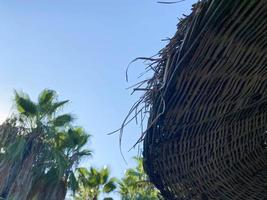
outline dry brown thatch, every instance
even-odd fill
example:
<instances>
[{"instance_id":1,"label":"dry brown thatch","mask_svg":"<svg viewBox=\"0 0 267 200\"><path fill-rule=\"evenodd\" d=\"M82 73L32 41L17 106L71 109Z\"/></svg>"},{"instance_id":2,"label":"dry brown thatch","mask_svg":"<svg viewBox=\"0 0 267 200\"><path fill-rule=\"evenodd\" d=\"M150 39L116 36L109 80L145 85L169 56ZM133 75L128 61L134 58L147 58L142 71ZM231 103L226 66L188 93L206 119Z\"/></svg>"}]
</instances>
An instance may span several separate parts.
<instances>
[{"instance_id":1,"label":"dry brown thatch","mask_svg":"<svg viewBox=\"0 0 267 200\"><path fill-rule=\"evenodd\" d=\"M145 105L141 109L149 110L150 116L147 133L142 136L140 140L144 139L144 162L145 168L153 183L159 188L166 199L198 200L203 199L230 200L267 199L267 151L266 147L267 109L267 0L203 0L192 7L192 14L179 22L177 32L170 42L160 53L160 60L154 59L149 67L155 72L153 78L147 81L146 93L130 112L134 112L144 101Z\"/></svg>"}]
</instances>

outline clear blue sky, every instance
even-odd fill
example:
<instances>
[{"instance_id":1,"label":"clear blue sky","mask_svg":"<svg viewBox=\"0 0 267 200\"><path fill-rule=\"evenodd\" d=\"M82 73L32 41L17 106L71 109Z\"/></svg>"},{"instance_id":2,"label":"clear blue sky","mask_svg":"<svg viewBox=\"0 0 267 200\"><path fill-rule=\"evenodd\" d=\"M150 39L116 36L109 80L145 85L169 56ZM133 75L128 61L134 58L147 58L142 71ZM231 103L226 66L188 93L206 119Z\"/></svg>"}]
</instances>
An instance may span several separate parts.
<instances>
[{"instance_id":1,"label":"clear blue sky","mask_svg":"<svg viewBox=\"0 0 267 200\"><path fill-rule=\"evenodd\" d=\"M184 13L189 13L192 4L197 0L187 0L178 4L168 5L159 4L154 0L117 0L113 1L107 0L36 0L14 1L10 0L0 2L0 120L7 116L12 108L13 89L21 89L35 98L42 89L49 88L56 90L62 99L70 99L71 103L66 109L77 116L77 124L81 125L93 136L89 145L94 151L94 157L83 163L88 166L93 165L99 167L106 165L111 167L112 175L121 177L125 169L133 165L131 157L136 155L136 149L128 153L128 149L136 142L140 132L139 126L130 125L125 131L123 142L123 149L128 165L125 164L119 152L118 135L109 136L105 134L118 128L132 104L140 94L130 96L131 91L125 89L138 80L136 78L138 74L142 72L144 66L141 62L134 64L130 71L130 83L125 82L125 70L128 63L137 56L151 56L158 52L166 43L161 40L167 37L171 37L175 32L178 19Z\"/></svg>"}]
</instances>

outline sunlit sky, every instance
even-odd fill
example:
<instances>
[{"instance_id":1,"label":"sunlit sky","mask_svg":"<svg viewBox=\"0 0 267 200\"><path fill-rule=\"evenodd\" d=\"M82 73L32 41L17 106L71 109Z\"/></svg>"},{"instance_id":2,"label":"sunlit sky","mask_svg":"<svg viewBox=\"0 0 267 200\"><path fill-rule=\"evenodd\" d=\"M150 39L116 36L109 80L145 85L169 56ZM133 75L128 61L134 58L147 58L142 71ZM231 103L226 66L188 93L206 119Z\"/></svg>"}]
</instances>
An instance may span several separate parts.
<instances>
[{"instance_id":1,"label":"sunlit sky","mask_svg":"<svg viewBox=\"0 0 267 200\"><path fill-rule=\"evenodd\" d=\"M12 111L14 89L26 91L34 100L42 89L49 88L57 91L61 99L70 99L71 103L67 106L66 110L74 114L77 118L76 124L83 126L93 137L88 145L94 152L93 158L86 159L81 165L101 167L107 164L111 169L113 175L119 177L123 175L125 169L134 166L131 157L137 154L136 150L128 151L135 142L140 134L139 126L131 125L126 129L123 139L123 152L128 164L124 162L119 151L118 135L107 136L107 133L117 129L120 125L131 106L141 93L130 96L131 91L125 89L138 80L136 77L145 69L143 63L139 62L133 65L130 70L130 84L125 81L125 68L131 60L139 56L152 56L167 44L161 40L172 36L175 32L178 19L184 13L189 13L192 4L197 0L187 0L180 3L170 5L160 4L153 0L118 0L112 1L104 0L100 1L86 0L11 0L0 2L0 92L0 121L4 120Z\"/></svg>"}]
</instances>

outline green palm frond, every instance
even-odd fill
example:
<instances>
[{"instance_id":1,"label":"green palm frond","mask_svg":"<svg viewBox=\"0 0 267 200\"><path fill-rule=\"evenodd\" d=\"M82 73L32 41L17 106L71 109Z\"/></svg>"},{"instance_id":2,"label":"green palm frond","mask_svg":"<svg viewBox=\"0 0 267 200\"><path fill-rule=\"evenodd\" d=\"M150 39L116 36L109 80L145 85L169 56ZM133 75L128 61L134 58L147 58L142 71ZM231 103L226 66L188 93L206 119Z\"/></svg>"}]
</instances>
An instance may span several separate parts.
<instances>
[{"instance_id":1,"label":"green palm frond","mask_svg":"<svg viewBox=\"0 0 267 200\"><path fill-rule=\"evenodd\" d=\"M63 177L66 170L67 168L68 170L69 164L68 159L67 159L63 153L63 152L55 150L53 150L51 157L52 158L54 158L51 160L54 160L54 164L53 165L56 171L57 179L58 180L60 180L61 177Z\"/></svg>"},{"instance_id":2,"label":"green palm frond","mask_svg":"<svg viewBox=\"0 0 267 200\"><path fill-rule=\"evenodd\" d=\"M109 193L115 190L116 188L116 183L114 181L110 180L109 182L104 185L103 190L105 193Z\"/></svg>"},{"instance_id":3,"label":"green palm frond","mask_svg":"<svg viewBox=\"0 0 267 200\"><path fill-rule=\"evenodd\" d=\"M79 186L78 180L76 178L73 172L71 172L69 178L68 184L70 188L73 192L74 193L78 190Z\"/></svg>"},{"instance_id":4,"label":"green palm frond","mask_svg":"<svg viewBox=\"0 0 267 200\"><path fill-rule=\"evenodd\" d=\"M72 137L73 141L78 148L82 147L83 146L87 143L89 138L90 138L90 135L86 133L84 129L80 127L75 127L72 132L71 135L72 133Z\"/></svg>"},{"instance_id":5,"label":"green palm frond","mask_svg":"<svg viewBox=\"0 0 267 200\"><path fill-rule=\"evenodd\" d=\"M57 98L57 95L55 91L54 90L44 89L39 95L38 99L38 103L41 107L42 106L49 104L51 105L53 101Z\"/></svg>"},{"instance_id":6,"label":"green palm frond","mask_svg":"<svg viewBox=\"0 0 267 200\"><path fill-rule=\"evenodd\" d=\"M51 104L51 106L47 112L50 116L51 115L57 111L61 108L66 104L70 101L69 100L66 100L57 102Z\"/></svg>"},{"instance_id":7,"label":"green palm frond","mask_svg":"<svg viewBox=\"0 0 267 200\"><path fill-rule=\"evenodd\" d=\"M54 111L52 111L53 107L54 101L56 101L57 95L55 91L53 90L45 89L39 94L38 101L38 108L41 116L43 117L47 115L50 115L54 113Z\"/></svg>"},{"instance_id":8,"label":"green palm frond","mask_svg":"<svg viewBox=\"0 0 267 200\"><path fill-rule=\"evenodd\" d=\"M84 177L88 177L89 176L89 172L87 168L82 167L78 167L80 168L77 168L78 173Z\"/></svg>"},{"instance_id":9,"label":"green palm frond","mask_svg":"<svg viewBox=\"0 0 267 200\"><path fill-rule=\"evenodd\" d=\"M49 122L51 123L56 127L61 127L70 123L74 120L74 117L70 114L65 114L58 116L54 119L51 121Z\"/></svg>"},{"instance_id":10,"label":"green palm frond","mask_svg":"<svg viewBox=\"0 0 267 200\"><path fill-rule=\"evenodd\" d=\"M124 176L119 183L119 192L121 195L123 200L137 199L148 200L157 200L161 199L159 196L160 194L158 190L154 187L154 185L149 182L147 176L144 171L143 166L142 158L138 157L134 157L134 161L135 160L137 165L133 168L127 169Z\"/></svg>"},{"instance_id":11,"label":"green palm frond","mask_svg":"<svg viewBox=\"0 0 267 200\"><path fill-rule=\"evenodd\" d=\"M20 114L24 114L26 116L33 116L37 114L37 107L35 103L30 100L29 96L22 92L18 93L19 92L15 91L15 102L17 109Z\"/></svg>"},{"instance_id":12,"label":"green palm frond","mask_svg":"<svg viewBox=\"0 0 267 200\"><path fill-rule=\"evenodd\" d=\"M55 135L54 139L55 141L55 148L57 148L59 150L63 150L66 146L65 141L66 143L67 134L63 131L59 132L58 131Z\"/></svg>"},{"instance_id":13,"label":"green palm frond","mask_svg":"<svg viewBox=\"0 0 267 200\"><path fill-rule=\"evenodd\" d=\"M138 171L134 169L129 169L126 171L126 175L132 177L136 177L137 178L143 175Z\"/></svg>"},{"instance_id":14,"label":"green palm frond","mask_svg":"<svg viewBox=\"0 0 267 200\"><path fill-rule=\"evenodd\" d=\"M92 155L92 151L88 149L85 149L78 152L79 157L86 156L91 156Z\"/></svg>"},{"instance_id":15,"label":"green palm frond","mask_svg":"<svg viewBox=\"0 0 267 200\"><path fill-rule=\"evenodd\" d=\"M68 135L68 142L71 147L79 149L86 144L90 136L90 135L85 132L83 128L79 127L74 127L76 128L70 128L67 133Z\"/></svg>"},{"instance_id":16,"label":"green palm frond","mask_svg":"<svg viewBox=\"0 0 267 200\"><path fill-rule=\"evenodd\" d=\"M100 171L101 177L101 183L103 184L107 182L108 180L109 175L110 173L109 168L105 167Z\"/></svg>"},{"instance_id":17,"label":"green palm frond","mask_svg":"<svg viewBox=\"0 0 267 200\"><path fill-rule=\"evenodd\" d=\"M98 196L101 192L104 193L109 193L115 190L117 186L118 180L115 178L109 178L110 172L110 170L106 167L105 167L101 169L97 169L93 167L88 168L90 169L84 168L78 168L78 179L80 184L80 188L78 191L77 198L74 198L78 200L81 196L85 197L86 196L93 199Z\"/></svg>"},{"instance_id":18,"label":"green palm frond","mask_svg":"<svg viewBox=\"0 0 267 200\"><path fill-rule=\"evenodd\" d=\"M76 127L74 128L70 128L66 131L62 131L57 133L55 139L55 143L58 149L72 149L76 151L79 151L87 142L90 136L81 128L80 127ZM87 155L91 155L92 153L92 151L88 150L85 149L85 150L79 152L78 155L80 156Z\"/></svg>"}]
</instances>

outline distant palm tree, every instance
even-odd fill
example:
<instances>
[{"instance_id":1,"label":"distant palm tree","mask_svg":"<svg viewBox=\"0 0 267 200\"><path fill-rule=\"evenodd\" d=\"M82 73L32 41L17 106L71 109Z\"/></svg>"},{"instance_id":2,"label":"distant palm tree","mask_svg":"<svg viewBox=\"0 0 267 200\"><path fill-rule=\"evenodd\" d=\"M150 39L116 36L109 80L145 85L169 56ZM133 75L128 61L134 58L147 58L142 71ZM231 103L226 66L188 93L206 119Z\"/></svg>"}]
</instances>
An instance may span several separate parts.
<instances>
[{"instance_id":1,"label":"distant palm tree","mask_svg":"<svg viewBox=\"0 0 267 200\"><path fill-rule=\"evenodd\" d=\"M137 164L138 165L134 168L127 169L124 176L119 182L119 193L121 194L122 200L157 200L162 199L159 192L152 183L148 181L148 178L144 171L143 166L143 162L142 158L136 157L134 157L135 160Z\"/></svg>"},{"instance_id":2,"label":"distant palm tree","mask_svg":"<svg viewBox=\"0 0 267 200\"><path fill-rule=\"evenodd\" d=\"M75 200L97 200L99 196L100 193L104 193L102 194L113 192L116 188L116 182L117 182L116 178L109 178L110 174L109 168L105 167L103 168L98 170L95 168L91 167L89 170L85 168L79 168L77 171L79 184L79 188L75 196L74 195ZM104 198L104 200L113 200L111 199L113 198L109 197L108 198Z\"/></svg>"},{"instance_id":3,"label":"distant palm tree","mask_svg":"<svg viewBox=\"0 0 267 200\"><path fill-rule=\"evenodd\" d=\"M74 166L77 165L82 156L91 156L91 151L83 148L90 137L81 127L72 127L73 116L69 114L58 115L58 113L68 101L58 101L56 91L45 89L40 94L37 103L33 102L26 93L15 91L15 105L17 109L17 113L0 128L3 129L9 129L0 133L1 144L1 152L3 152L0 156L0 197L9 199L32 200L30 199L42 200L55 199L59 200L65 198L67 188L74 190L78 189L74 179Z\"/></svg>"}]
</instances>

